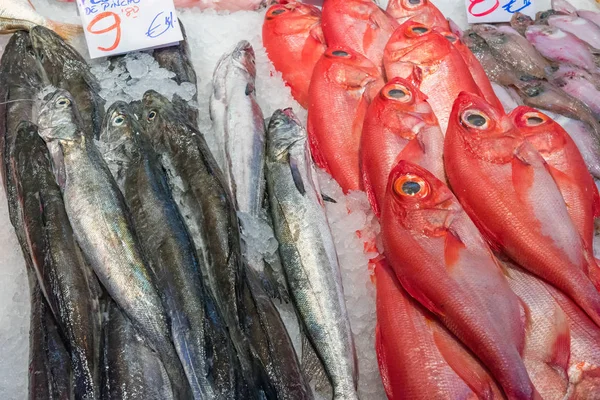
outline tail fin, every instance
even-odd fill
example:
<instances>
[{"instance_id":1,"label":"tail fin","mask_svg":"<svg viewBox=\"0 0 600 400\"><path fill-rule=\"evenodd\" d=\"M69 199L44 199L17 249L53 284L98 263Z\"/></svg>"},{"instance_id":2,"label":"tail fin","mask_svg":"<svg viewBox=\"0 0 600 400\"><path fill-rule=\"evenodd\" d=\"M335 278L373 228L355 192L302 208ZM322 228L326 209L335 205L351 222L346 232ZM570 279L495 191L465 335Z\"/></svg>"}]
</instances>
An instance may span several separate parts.
<instances>
[{"instance_id":1,"label":"tail fin","mask_svg":"<svg viewBox=\"0 0 600 400\"><path fill-rule=\"evenodd\" d=\"M49 20L48 23L48 27L54 31L65 40L70 40L83 32L82 26L73 24L65 23Z\"/></svg>"}]
</instances>

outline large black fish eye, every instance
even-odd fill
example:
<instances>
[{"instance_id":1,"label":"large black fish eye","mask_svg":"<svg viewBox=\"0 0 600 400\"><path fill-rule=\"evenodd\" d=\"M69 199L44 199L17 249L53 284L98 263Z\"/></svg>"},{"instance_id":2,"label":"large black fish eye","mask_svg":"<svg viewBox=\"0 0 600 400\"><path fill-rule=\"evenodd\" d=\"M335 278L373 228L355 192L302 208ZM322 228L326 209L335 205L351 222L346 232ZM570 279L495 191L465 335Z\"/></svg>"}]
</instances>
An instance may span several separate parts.
<instances>
[{"instance_id":1,"label":"large black fish eye","mask_svg":"<svg viewBox=\"0 0 600 400\"><path fill-rule=\"evenodd\" d=\"M486 130L489 126L489 119L487 115L481 111L477 110L467 110L462 114L461 119L462 123L468 127L479 130Z\"/></svg>"},{"instance_id":2,"label":"large black fish eye","mask_svg":"<svg viewBox=\"0 0 600 400\"><path fill-rule=\"evenodd\" d=\"M339 57L348 57L349 55L350 54L345 51L341 50L337 50L330 53L334 56Z\"/></svg>"},{"instance_id":3,"label":"large black fish eye","mask_svg":"<svg viewBox=\"0 0 600 400\"><path fill-rule=\"evenodd\" d=\"M413 32L418 34L421 35L426 33L430 31L429 30L427 27L423 27L417 26L418 27L413 27L412 30Z\"/></svg>"},{"instance_id":4,"label":"large black fish eye","mask_svg":"<svg viewBox=\"0 0 600 400\"><path fill-rule=\"evenodd\" d=\"M407 181L402 184L402 188L401 189L404 194L411 196L413 196L417 194L421 191L421 185L419 182L413 181Z\"/></svg>"},{"instance_id":5,"label":"large black fish eye","mask_svg":"<svg viewBox=\"0 0 600 400\"><path fill-rule=\"evenodd\" d=\"M467 121L471 124L478 127L485 125L486 121L486 120L483 116L475 114L474 114L467 116Z\"/></svg>"},{"instance_id":6,"label":"large black fish eye","mask_svg":"<svg viewBox=\"0 0 600 400\"><path fill-rule=\"evenodd\" d=\"M148 121L152 121L156 118L157 114L157 112L153 110L149 112L147 116Z\"/></svg>"},{"instance_id":7,"label":"large black fish eye","mask_svg":"<svg viewBox=\"0 0 600 400\"><path fill-rule=\"evenodd\" d=\"M62 96L57 99L56 103L58 106L65 107L69 106L71 104L70 100L65 97Z\"/></svg>"},{"instance_id":8,"label":"large black fish eye","mask_svg":"<svg viewBox=\"0 0 600 400\"><path fill-rule=\"evenodd\" d=\"M113 125L116 126L122 126L125 121L125 119L123 115L117 115L113 120Z\"/></svg>"},{"instance_id":9,"label":"large black fish eye","mask_svg":"<svg viewBox=\"0 0 600 400\"><path fill-rule=\"evenodd\" d=\"M416 5L421 4L421 0L408 0L409 3L413 5Z\"/></svg>"},{"instance_id":10,"label":"large black fish eye","mask_svg":"<svg viewBox=\"0 0 600 400\"><path fill-rule=\"evenodd\" d=\"M275 10L272 12L272 15L279 15L285 12L286 10L282 8Z\"/></svg>"}]
</instances>

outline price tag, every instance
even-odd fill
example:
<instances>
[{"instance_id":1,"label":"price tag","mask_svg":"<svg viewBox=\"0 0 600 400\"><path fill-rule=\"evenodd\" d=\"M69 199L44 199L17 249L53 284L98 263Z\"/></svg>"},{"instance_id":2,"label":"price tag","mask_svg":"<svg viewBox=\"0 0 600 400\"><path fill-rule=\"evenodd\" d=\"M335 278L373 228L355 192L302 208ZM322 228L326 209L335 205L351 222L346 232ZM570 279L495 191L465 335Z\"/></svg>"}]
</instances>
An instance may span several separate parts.
<instances>
[{"instance_id":1,"label":"price tag","mask_svg":"<svg viewBox=\"0 0 600 400\"><path fill-rule=\"evenodd\" d=\"M84 32L91 58L96 58L125 53L133 51L166 46L175 44L184 39L177 18L174 5L172 0L77 0L78 10L83 23Z\"/></svg>"},{"instance_id":2,"label":"price tag","mask_svg":"<svg viewBox=\"0 0 600 400\"><path fill-rule=\"evenodd\" d=\"M516 12L522 13L534 18L536 13L535 0L465 0L467 10L468 22L473 23L509 22Z\"/></svg>"}]
</instances>

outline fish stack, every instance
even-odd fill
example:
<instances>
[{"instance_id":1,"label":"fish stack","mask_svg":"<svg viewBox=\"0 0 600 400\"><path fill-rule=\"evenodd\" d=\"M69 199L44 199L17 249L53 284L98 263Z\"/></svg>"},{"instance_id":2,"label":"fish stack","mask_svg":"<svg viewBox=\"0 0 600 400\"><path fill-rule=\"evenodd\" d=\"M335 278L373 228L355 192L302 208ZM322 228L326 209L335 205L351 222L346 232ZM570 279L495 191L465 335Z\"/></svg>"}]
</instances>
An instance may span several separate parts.
<instances>
[{"instance_id":1,"label":"fish stack","mask_svg":"<svg viewBox=\"0 0 600 400\"><path fill-rule=\"evenodd\" d=\"M364 190L381 224L381 256L372 260L377 288L377 317L376 350L383 382L388 398L433 399L480 398L536 399L597 398L600 394L599 370L600 298L599 266L593 251L595 217L599 217L598 172L598 59L598 12L577 10L564 0L554 0L552 10L539 13L535 21L518 13L508 25L476 25L464 33L427 0L390 1L385 11L368 0L327 0L321 9L297 2L273 5L267 12L263 27L263 40L271 61L287 82L295 98L308 109L308 134L313 160L339 182L345 192Z\"/></svg>"}]
</instances>

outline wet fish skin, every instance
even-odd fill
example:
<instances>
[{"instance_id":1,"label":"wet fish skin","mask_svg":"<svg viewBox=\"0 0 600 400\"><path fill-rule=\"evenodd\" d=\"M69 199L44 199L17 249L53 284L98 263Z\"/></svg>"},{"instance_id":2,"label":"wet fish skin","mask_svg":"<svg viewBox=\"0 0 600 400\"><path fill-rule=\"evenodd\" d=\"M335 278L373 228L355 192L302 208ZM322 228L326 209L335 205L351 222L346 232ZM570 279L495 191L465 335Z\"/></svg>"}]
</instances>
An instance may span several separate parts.
<instances>
[{"instance_id":1,"label":"wet fish skin","mask_svg":"<svg viewBox=\"0 0 600 400\"><path fill-rule=\"evenodd\" d=\"M306 133L291 110L277 110L270 120L267 137L267 183L276 236L280 244L279 248L292 298L301 317L309 339L319 357L332 384L334 400L356 399L357 369L354 345L346 310L337 255L323 206L313 164L308 150Z\"/></svg>"},{"instance_id":2,"label":"wet fish skin","mask_svg":"<svg viewBox=\"0 0 600 400\"><path fill-rule=\"evenodd\" d=\"M166 176L148 139L128 104L116 101L107 111L100 140L108 151L103 154L109 165L116 161L116 176L120 178L123 192L142 246L148 257L169 318L172 338L187 376L195 398L234 398L236 382L240 374L236 354L221 316L214 312L215 306L213 297L206 291L195 249L184 222L170 193Z\"/></svg>"},{"instance_id":3,"label":"wet fish skin","mask_svg":"<svg viewBox=\"0 0 600 400\"><path fill-rule=\"evenodd\" d=\"M595 24L600 27L600 12L596 11L588 10L578 10L576 14L583 18L584 18L589 21L593 22Z\"/></svg>"},{"instance_id":4,"label":"wet fish skin","mask_svg":"<svg viewBox=\"0 0 600 400\"><path fill-rule=\"evenodd\" d=\"M104 374L105 381L103 387L102 400L119 400L123 399L136 400L156 399L173 400L177 398L172 390L168 375L160 359L146 344L145 340L139 334L131 322L118 307L114 301L108 303L107 316L103 326L104 338L103 350Z\"/></svg>"},{"instance_id":5,"label":"wet fish skin","mask_svg":"<svg viewBox=\"0 0 600 400\"><path fill-rule=\"evenodd\" d=\"M402 24L408 20L415 22L434 28L439 28L443 30L450 30L449 24L445 17L435 5L428 0L421 0L416 3L410 0L390 0L385 11L400 24Z\"/></svg>"},{"instance_id":6,"label":"wet fish skin","mask_svg":"<svg viewBox=\"0 0 600 400\"><path fill-rule=\"evenodd\" d=\"M513 15L510 21L511 27L517 31L520 35L525 36L525 32L528 26L532 25L536 22L528 15L518 12Z\"/></svg>"},{"instance_id":7,"label":"wet fish skin","mask_svg":"<svg viewBox=\"0 0 600 400\"><path fill-rule=\"evenodd\" d=\"M45 143L39 136L36 126L28 122L22 122L17 129L17 135L11 154L13 178L17 185L17 192L23 217L25 233L29 247L31 258L41 286L71 357L76 398L93 399L98 397L100 337L100 316L98 300L99 288L95 277L84 260L76 241L65 210L60 189L56 183L52 170L50 158Z\"/></svg>"},{"instance_id":8,"label":"wet fish skin","mask_svg":"<svg viewBox=\"0 0 600 400\"><path fill-rule=\"evenodd\" d=\"M557 11L550 9L551 10L541 11L536 13L535 20L535 25L548 25L548 18L554 15L559 15L561 14Z\"/></svg>"},{"instance_id":9,"label":"wet fish skin","mask_svg":"<svg viewBox=\"0 0 600 400\"><path fill-rule=\"evenodd\" d=\"M571 33L594 48L600 51L600 27L589 21L576 15L555 15L548 18L548 25L561 29L562 31Z\"/></svg>"},{"instance_id":10,"label":"wet fish skin","mask_svg":"<svg viewBox=\"0 0 600 400\"><path fill-rule=\"evenodd\" d=\"M158 352L168 373L177 398L188 398L189 390L181 364L171 341L165 312L135 233L131 226L129 213L124 200L106 164L89 136L83 133L83 125L74 99L67 91L50 87L41 92L36 104L39 133L51 151L55 165L60 165L65 177L59 178L66 210L77 240L87 260L110 295L120 306L151 347ZM51 150L57 148L61 151L59 157Z\"/></svg>"},{"instance_id":11,"label":"wet fish skin","mask_svg":"<svg viewBox=\"0 0 600 400\"><path fill-rule=\"evenodd\" d=\"M597 119L600 120L600 105L598 101L600 98L600 79L586 72L575 67L564 66L560 66L558 70L552 74L551 82L568 94L578 99L588 106L594 114Z\"/></svg>"},{"instance_id":12,"label":"wet fish skin","mask_svg":"<svg viewBox=\"0 0 600 400\"><path fill-rule=\"evenodd\" d=\"M57 34L41 26L37 26L31 30L30 35L34 51L39 61L43 66L52 85L70 92L78 105L83 123L84 131L88 138L97 138L100 132L103 116L104 105L105 101L99 96L100 87L98 81L90 71L90 67L80 54L72 47L61 39Z\"/></svg>"}]
</instances>

